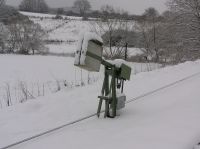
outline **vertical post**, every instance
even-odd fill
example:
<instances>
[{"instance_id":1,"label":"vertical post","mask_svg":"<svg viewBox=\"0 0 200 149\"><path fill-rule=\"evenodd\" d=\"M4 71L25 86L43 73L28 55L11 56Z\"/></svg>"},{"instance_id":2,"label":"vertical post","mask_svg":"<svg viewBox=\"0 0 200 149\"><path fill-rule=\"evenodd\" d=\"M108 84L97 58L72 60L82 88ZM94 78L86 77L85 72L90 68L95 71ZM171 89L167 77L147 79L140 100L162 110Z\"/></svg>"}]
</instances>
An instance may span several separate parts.
<instances>
[{"instance_id":1,"label":"vertical post","mask_svg":"<svg viewBox=\"0 0 200 149\"><path fill-rule=\"evenodd\" d=\"M121 93L123 93L124 85L124 80L122 80L121 83L122 84L121 87Z\"/></svg>"},{"instance_id":2,"label":"vertical post","mask_svg":"<svg viewBox=\"0 0 200 149\"><path fill-rule=\"evenodd\" d=\"M128 43L126 41L125 48L125 57L124 58L126 62L128 55Z\"/></svg>"},{"instance_id":3,"label":"vertical post","mask_svg":"<svg viewBox=\"0 0 200 149\"><path fill-rule=\"evenodd\" d=\"M107 71L108 69L106 66L105 73L105 95L107 96L109 93L109 75Z\"/></svg>"},{"instance_id":4,"label":"vertical post","mask_svg":"<svg viewBox=\"0 0 200 149\"><path fill-rule=\"evenodd\" d=\"M105 89L105 96L108 96L109 94L109 75L107 71L108 71L108 69L106 66L105 71L105 87L104 85ZM109 112L109 100L106 100L105 103L105 115L104 116L105 118L110 115Z\"/></svg>"},{"instance_id":5,"label":"vertical post","mask_svg":"<svg viewBox=\"0 0 200 149\"><path fill-rule=\"evenodd\" d=\"M101 96L103 96L105 94L105 90L106 86L105 88L106 84L106 68L105 66L104 79L103 84L101 92ZM99 102L99 103L97 111L97 115L99 118L100 115L102 104L103 101L100 97Z\"/></svg>"},{"instance_id":6,"label":"vertical post","mask_svg":"<svg viewBox=\"0 0 200 149\"><path fill-rule=\"evenodd\" d=\"M101 93L101 96L108 96L109 94L109 75L107 71L108 69L106 65L105 68L105 73L103 85ZM110 115L109 112L109 100L106 101L105 99L105 112L104 116L105 118ZM99 101L99 103L97 111L97 115L99 118L100 114L102 105L103 99L100 98Z\"/></svg>"},{"instance_id":7,"label":"vertical post","mask_svg":"<svg viewBox=\"0 0 200 149\"><path fill-rule=\"evenodd\" d=\"M115 70L116 72L115 67L112 67L112 83L111 81L112 85L111 83L112 89L112 117L114 118L116 116L117 104L116 89L116 77Z\"/></svg>"},{"instance_id":8,"label":"vertical post","mask_svg":"<svg viewBox=\"0 0 200 149\"><path fill-rule=\"evenodd\" d=\"M128 43L126 41L125 48L125 62L127 60L128 56ZM124 84L124 80L121 81L122 86L121 89L121 93L123 93Z\"/></svg>"},{"instance_id":9,"label":"vertical post","mask_svg":"<svg viewBox=\"0 0 200 149\"><path fill-rule=\"evenodd\" d=\"M83 86L84 85L82 73L82 68L81 70L81 86Z\"/></svg>"}]
</instances>

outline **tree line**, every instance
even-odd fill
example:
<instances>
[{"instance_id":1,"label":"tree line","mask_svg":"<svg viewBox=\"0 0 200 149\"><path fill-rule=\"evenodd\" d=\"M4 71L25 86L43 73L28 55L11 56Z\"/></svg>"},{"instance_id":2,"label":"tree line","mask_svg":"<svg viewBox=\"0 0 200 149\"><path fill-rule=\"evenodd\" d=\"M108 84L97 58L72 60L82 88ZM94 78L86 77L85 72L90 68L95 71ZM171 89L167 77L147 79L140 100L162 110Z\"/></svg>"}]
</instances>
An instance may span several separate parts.
<instances>
[{"instance_id":1,"label":"tree line","mask_svg":"<svg viewBox=\"0 0 200 149\"><path fill-rule=\"evenodd\" d=\"M143 55L137 56L129 57L129 60L138 61L154 62L159 63L168 64L174 64L190 60L195 60L200 58L200 0L168 0L167 4L169 9L161 14L154 8L150 8L146 9L144 13L136 18L131 19L111 6L106 6L101 9L101 14L98 20L94 24L94 30L103 32L103 38L105 45L106 57L112 59L119 58L123 58L125 54L124 48L127 44L131 47L139 48L143 51ZM122 15L114 15L119 13Z\"/></svg>"},{"instance_id":2,"label":"tree line","mask_svg":"<svg viewBox=\"0 0 200 149\"><path fill-rule=\"evenodd\" d=\"M124 48L125 46L140 48L143 52L143 54L139 56L129 57L129 60L138 61L142 61L162 63L170 63L174 64L190 60L197 60L200 56L200 0L168 0L167 4L169 9L161 14L154 8L148 8L142 15L138 16L131 15L122 10L113 8L114 7L108 5L104 6L99 10L94 12L93 16L95 16L95 21L90 21L92 25L92 30L102 35L104 42L106 57L110 59L119 58L123 58L126 54ZM42 43L38 39L42 39L45 35L40 27L33 23L22 23L15 21L15 24L11 23L5 27L5 23L0 26L1 31L0 34L0 51L6 47L12 51L17 49L21 49L22 53L31 53L26 51L30 48L33 54L36 49L42 49ZM91 12L91 4L86 0L78 0L74 2L74 6L83 18L87 18ZM44 0L22 0L21 6L29 1L37 1L39 5L45 3ZM38 42L37 47L31 42L26 41L32 37L37 38L31 41ZM15 40L20 43L5 43L5 41L13 42L15 38L20 38ZM0 0L0 7L6 4L4 0ZM58 14L62 14L63 10L59 8ZM3 33L9 30L9 34L5 34ZM28 27L24 25L22 24L28 24ZM33 8L38 5L34 4ZM33 9L37 11L41 9Z\"/></svg>"}]
</instances>

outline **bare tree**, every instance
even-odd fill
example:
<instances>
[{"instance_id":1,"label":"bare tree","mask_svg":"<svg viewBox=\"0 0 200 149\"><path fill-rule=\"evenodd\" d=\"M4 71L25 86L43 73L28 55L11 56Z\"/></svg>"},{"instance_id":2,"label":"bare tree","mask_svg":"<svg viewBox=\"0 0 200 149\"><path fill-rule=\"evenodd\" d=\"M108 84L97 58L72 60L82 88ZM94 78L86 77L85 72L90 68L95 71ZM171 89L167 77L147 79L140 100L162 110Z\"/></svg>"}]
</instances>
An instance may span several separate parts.
<instances>
[{"instance_id":1,"label":"bare tree","mask_svg":"<svg viewBox=\"0 0 200 149\"><path fill-rule=\"evenodd\" d=\"M106 5L101 8L100 15L97 21L93 22L91 22L92 30L96 32L97 34L102 35L104 41L105 57L110 59L119 58L124 58L125 56L125 52L124 48L127 42L127 38L128 32L132 29L131 26L132 23L127 20L128 19L121 14L125 14L126 12L119 10L114 9L113 7L109 5Z\"/></svg>"},{"instance_id":2,"label":"bare tree","mask_svg":"<svg viewBox=\"0 0 200 149\"><path fill-rule=\"evenodd\" d=\"M46 0L23 0L19 6L19 8L21 11L36 12L45 13L43 12L48 12L48 6L46 2L44 1Z\"/></svg>"},{"instance_id":3,"label":"bare tree","mask_svg":"<svg viewBox=\"0 0 200 149\"><path fill-rule=\"evenodd\" d=\"M0 0L0 7L1 7L5 5L5 0Z\"/></svg>"},{"instance_id":4,"label":"bare tree","mask_svg":"<svg viewBox=\"0 0 200 149\"><path fill-rule=\"evenodd\" d=\"M79 12L79 13L83 18L84 20L86 17L87 10L88 12L91 8L91 5L89 1L87 0L76 0L74 3L74 8L76 8Z\"/></svg>"},{"instance_id":5,"label":"bare tree","mask_svg":"<svg viewBox=\"0 0 200 149\"><path fill-rule=\"evenodd\" d=\"M149 25L149 29L151 30L148 30L152 33L149 33L153 36L151 36L152 38L153 48L156 56L156 60L154 61L158 62L159 60L159 50L157 44L158 44L157 41L156 29L157 25L157 19L159 15L158 11L154 8L149 8L145 11L144 16L146 19Z\"/></svg>"},{"instance_id":6,"label":"bare tree","mask_svg":"<svg viewBox=\"0 0 200 149\"><path fill-rule=\"evenodd\" d=\"M6 36L10 33L9 32L5 26L5 24L4 26L1 22L0 24L0 53L5 53L6 47L6 42L8 38L8 36Z\"/></svg>"},{"instance_id":7,"label":"bare tree","mask_svg":"<svg viewBox=\"0 0 200 149\"><path fill-rule=\"evenodd\" d=\"M188 60L194 60L200 57L200 0L169 0L168 3L169 6L171 11L175 14L174 21L175 24L176 22L177 33L179 33L179 38L183 39L182 40L182 43L181 43L185 53L184 54L183 61L187 59Z\"/></svg>"},{"instance_id":8,"label":"bare tree","mask_svg":"<svg viewBox=\"0 0 200 149\"><path fill-rule=\"evenodd\" d=\"M136 23L136 27L140 34L140 42L139 46L142 48L144 48L144 52L146 55L146 60L150 60L149 59L156 61L154 62L160 62L160 56L163 51L163 50L160 43L160 36L162 35L161 30L163 23L162 25L162 21L158 12L155 8L148 8Z\"/></svg>"},{"instance_id":9,"label":"bare tree","mask_svg":"<svg viewBox=\"0 0 200 149\"><path fill-rule=\"evenodd\" d=\"M58 8L56 13L58 14L56 15L63 15L65 13L63 8Z\"/></svg>"},{"instance_id":10,"label":"bare tree","mask_svg":"<svg viewBox=\"0 0 200 149\"><path fill-rule=\"evenodd\" d=\"M31 22L23 21L19 21L21 22L16 22L9 25L8 27L10 31L9 39L8 41L8 45L9 53L29 54L41 53L43 53L42 54L47 52L47 48L45 48L44 43L44 38L46 35L46 34L41 28L38 24L35 24Z\"/></svg>"},{"instance_id":11,"label":"bare tree","mask_svg":"<svg viewBox=\"0 0 200 149\"><path fill-rule=\"evenodd\" d=\"M151 49L151 38L148 32L147 31L148 25L144 17L141 17L143 18L139 18L141 19L137 21L135 26L137 31L139 32L139 38L138 36L139 43L138 41L137 47L141 48L143 52L145 55L147 62L150 58L151 60L153 56L153 53Z\"/></svg>"}]
</instances>

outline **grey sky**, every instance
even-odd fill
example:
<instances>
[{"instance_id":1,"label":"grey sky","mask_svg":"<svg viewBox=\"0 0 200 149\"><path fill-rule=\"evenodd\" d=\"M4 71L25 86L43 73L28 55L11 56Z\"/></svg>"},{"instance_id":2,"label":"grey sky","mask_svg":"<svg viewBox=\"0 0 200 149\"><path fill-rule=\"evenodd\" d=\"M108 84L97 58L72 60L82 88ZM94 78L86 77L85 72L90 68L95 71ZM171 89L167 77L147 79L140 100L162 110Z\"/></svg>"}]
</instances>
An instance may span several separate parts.
<instances>
[{"instance_id":1,"label":"grey sky","mask_svg":"<svg viewBox=\"0 0 200 149\"><path fill-rule=\"evenodd\" d=\"M154 7L161 12L162 12L167 9L165 5L165 2L168 0L88 0L91 2L93 10L94 9L98 9L103 5L108 4L113 6L117 8L121 8L131 13L132 14L139 14L143 13L146 8L150 7ZM68 7L73 5L73 2L76 0L46 0L50 7L61 7L68 6ZM22 0L7 0L7 3L11 5L17 6L21 1Z\"/></svg>"}]
</instances>

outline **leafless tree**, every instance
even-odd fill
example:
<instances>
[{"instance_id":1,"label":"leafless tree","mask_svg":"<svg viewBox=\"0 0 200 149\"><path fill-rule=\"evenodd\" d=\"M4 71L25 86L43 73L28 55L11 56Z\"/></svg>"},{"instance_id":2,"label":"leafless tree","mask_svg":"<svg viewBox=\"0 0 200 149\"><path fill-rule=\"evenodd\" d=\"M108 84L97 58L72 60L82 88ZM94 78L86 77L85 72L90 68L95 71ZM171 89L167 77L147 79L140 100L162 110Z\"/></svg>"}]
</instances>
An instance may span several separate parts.
<instances>
[{"instance_id":1,"label":"leafless tree","mask_svg":"<svg viewBox=\"0 0 200 149\"><path fill-rule=\"evenodd\" d=\"M1 7L5 5L5 0L0 0L0 7Z\"/></svg>"},{"instance_id":2,"label":"leafless tree","mask_svg":"<svg viewBox=\"0 0 200 149\"><path fill-rule=\"evenodd\" d=\"M9 32L6 27L6 26L1 23L0 24L0 53L4 53L6 49L6 42L8 38L8 36L6 36L10 33Z\"/></svg>"},{"instance_id":3,"label":"leafless tree","mask_svg":"<svg viewBox=\"0 0 200 149\"><path fill-rule=\"evenodd\" d=\"M158 23L157 19L159 15L157 10L154 8L149 8L145 11L144 16L146 18L147 22L149 25L149 29L150 29L149 31L152 39L149 40L152 40L153 46L152 44L156 57L156 62L160 61L159 60L159 52L157 38L156 30L157 28L157 23Z\"/></svg>"},{"instance_id":4,"label":"leafless tree","mask_svg":"<svg viewBox=\"0 0 200 149\"><path fill-rule=\"evenodd\" d=\"M46 35L46 34L41 28L38 24L33 24L35 23L24 21L20 21L22 22L16 22L9 25L8 27L10 31L10 33L8 43L8 48L10 53L29 54L42 54L47 52L47 48L45 48L44 43L44 38Z\"/></svg>"},{"instance_id":5,"label":"leafless tree","mask_svg":"<svg viewBox=\"0 0 200 149\"><path fill-rule=\"evenodd\" d=\"M159 19L159 14L156 9L152 8L148 8L141 17L136 23L136 27L140 34L141 47L144 48L144 53L146 53L147 60L148 60L150 56L150 59L155 59L155 62L159 62L160 60L159 56L162 49L160 48L160 44L159 37L161 33L160 34L159 28L161 23Z\"/></svg>"},{"instance_id":6,"label":"leafless tree","mask_svg":"<svg viewBox=\"0 0 200 149\"><path fill-rule=\"evenodd\" d=\"M84 20L86 17L87 10L88 12L91 8L91 5L89 1L87 0L77 0L74 2L74 6L73 7L77 9L79 13L83 18Z\"/></svg>"},{"instance_id":7,"label":"leafless tree","mask_svg":"<svg viewBox=\"0 0 200 149\"><path fill-rule=\"evenodd\" d=\"M19 6L19 9L23 11L36 12L45 13L43 12L48 12L48 6L46 2L44 1L46 0L23 0Z\"/></svg>"},{"instance_id":8,"label":"leafless tree","mask_svg":"<svg viewBox=\"0 0 200 149\"><path fill-rule=\"evenodd\" d=\"M127 35L128 33L131 29L131 24L133 24L126 19L123 14L127 13L126 12L119 10L114 9L112 6L106 5L102 7L100 12L101 14L96 22L91 22L92 30L96 32L97 34L102 35L104 41L105 47L104 46L105 52L105 57L110 58L108 59L120 58L124 57L125 52L124 48L126 44L127 40Z\"/></svg>"},{"instance_id":9,"label":"leafless tree","mask_svg":"<svg viewBox=\"0 0 200 149\"><path fill-rule=\"evenodd\" d=\"M175 24L177 29L175 33L179 34L179 38L183 41L179 43L182 45L184 53L182 59L182 61L187 60L194 60L200 57L200 0L169 0L168 3L171 12L175 14L174 21Z\"/></svg>"}]
</instances>

